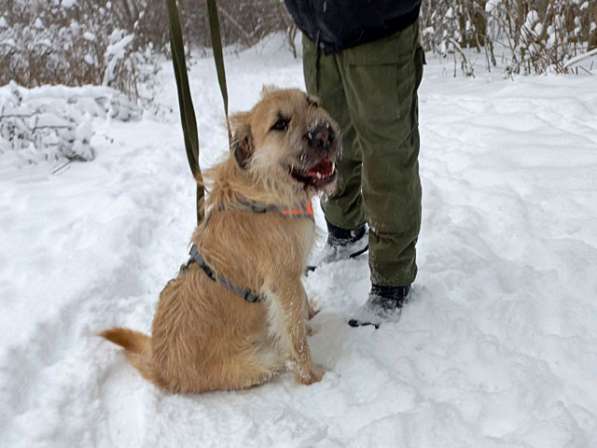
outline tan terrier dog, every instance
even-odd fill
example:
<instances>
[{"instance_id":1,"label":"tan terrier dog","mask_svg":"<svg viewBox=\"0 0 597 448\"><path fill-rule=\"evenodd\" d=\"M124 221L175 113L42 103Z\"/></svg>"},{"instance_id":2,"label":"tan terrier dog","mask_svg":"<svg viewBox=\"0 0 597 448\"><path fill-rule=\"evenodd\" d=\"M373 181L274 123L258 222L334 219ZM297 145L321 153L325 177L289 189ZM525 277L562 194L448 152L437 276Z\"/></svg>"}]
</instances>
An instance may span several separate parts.
<instances>
[{"instance_id":1,"label":"tan terrier dog","mask_svg":"<svg viewBox=\"0 0 597 448\"><path fill-rule=\"evenodd\" d=\"M198 392L249 388L263 383L290 365L298 383L309 384L320 381L324 372L313 364L307 339L306 320L314 315L306 296L302 281L315 233L311 199L319 190L331 191L336 176L334 162L338 153L338 126L315 100L299 90L264 88L261 99L250 111L238 113L231 117L233 140L231 155L207 173L209 188L205 218L192 237L191 258L176 277L168 282L161 293L150 336L125 328L114 328L100 333L103 337L125 348L128 359L146 379L171 392Z\"/></svg>"}]
</instances>

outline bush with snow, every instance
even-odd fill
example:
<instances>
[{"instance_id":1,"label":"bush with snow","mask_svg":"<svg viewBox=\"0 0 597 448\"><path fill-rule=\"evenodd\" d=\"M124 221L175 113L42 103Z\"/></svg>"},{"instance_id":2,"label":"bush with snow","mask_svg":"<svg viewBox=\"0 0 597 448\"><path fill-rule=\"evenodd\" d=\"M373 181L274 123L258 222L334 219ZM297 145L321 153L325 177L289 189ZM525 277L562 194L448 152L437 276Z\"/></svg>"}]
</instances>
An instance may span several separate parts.
<instances>
[{"instance_id":1,"label":"bush with snow","mask_svg":"<svg viewBox=\"0 0 597 448\"><path fill-rule=\"evenodd\" d=\"M52 83L76 86L91 84L114 87L133 98L139 98L139 85L151 79L157 70L156 55L168 55L170 50L166 3L162 0L61 0L42 1L11 0L3 5L0 16L0 85L13 81L28 88ZM425 49L446 57L453 56L467 76L474 76L475 68L466 49L473 48L483 55L488 71L500 61L508 74L526 74L552 71L563 73L576 69L567 62L597 48L597 2L589 0L425 0L421 6L421 36ZM297 31L282 2L275 0L218 0L217 6L220 18L223 43L227 45L253 46L270 33L286 30L295 55L294 43ZM178 0L183 30L188 47L207 47L211 46L205 2Z\"/></svg>"},{"instance_id":2,"label":"bush with snow","mask_svg":"<svg viewBox=\"0 0 597 448\"><path fill-rule=\"evenodd\" d=\"M474 48L484 53L488 71L497 65L497 60L502 58L507 74L519 73L525 74L550 72L567 73L573 68L567 62L597 47L597 3L586 0L429 0L423 3L421 18L422 37L425 48L443 56L453 55L458 59L465 74L473 76L474 72L463 48Z\"/></svg>"},{"instance_id":3,"label":"bush with snow","mask_svg":"<svg viewBox=\"0 0 597 448\"><path fill-rule=\"evenodd\" d=\"M132 97L138 97L137 83L143 81L154 72L155 52L162 48L155 48L153 42L158 40L153 36L148 36L148 30L142 30L145 18L156 8L149 8L147 14L141 9L130 10L129 0L56 0L45 2L34 2L15 0L8 3L0 12L0 85L13 81L28 88L49 84L62 84L76 86L92 84L114 87ZM167 28L163 27L164 15L160 14L161 47L167 42ZM146 7L150 0L142 1Z\"/></svg>"},{"instance_id":4,"label":"bush with snow","mask_svg":"<svg viewBox=\"0 0 597 448\"><path fill-rule=\"evenodd\" d=\"M141 116L141 110L123 94L111 88L105 87L78 87L50 86L27 90L12 83L0 90L0 155L12 154L21 160L31 163L47 160L51 161L68 160L86 161L93 160L95 153L91 145L91 139L94 134L92 124L93 117L109 118L121 121L138 120Z\"/></svg>"}]
</instances>

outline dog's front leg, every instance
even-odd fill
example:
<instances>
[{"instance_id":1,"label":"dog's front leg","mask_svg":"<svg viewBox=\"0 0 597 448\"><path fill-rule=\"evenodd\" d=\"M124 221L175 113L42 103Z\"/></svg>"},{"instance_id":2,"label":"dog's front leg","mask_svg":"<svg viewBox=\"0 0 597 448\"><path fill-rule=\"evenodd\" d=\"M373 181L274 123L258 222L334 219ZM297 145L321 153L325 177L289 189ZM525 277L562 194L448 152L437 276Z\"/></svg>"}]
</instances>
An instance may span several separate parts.
<instances>
[{"instance_id":1,"label":"dog's front leg","mask_svg":"<svg viewBox=\"0 0 597 448\"><path fill-rule=\"evenodd\" d=\"M305 384L311 384L320 381L325 371L313 365L307 339L307 331L305 322L306 308L306 295L300 280L292 283L288 283L275 288L270 295L269 313L270 327L293 365L296 381Z\"/></svg>"}]
</instances>

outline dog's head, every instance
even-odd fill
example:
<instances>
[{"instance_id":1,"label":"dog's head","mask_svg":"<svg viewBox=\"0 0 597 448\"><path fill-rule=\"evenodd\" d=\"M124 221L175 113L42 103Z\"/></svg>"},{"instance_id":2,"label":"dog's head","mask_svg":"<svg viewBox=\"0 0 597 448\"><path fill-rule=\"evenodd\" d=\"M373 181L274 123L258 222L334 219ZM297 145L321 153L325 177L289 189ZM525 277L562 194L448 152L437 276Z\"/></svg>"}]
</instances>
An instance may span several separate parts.
<instances>
[{"instance_id":1,"label":"dog's head","mask_svg":"<svg viewBox=\"0 0 597 448\"><path fill-rule=\"evenodd\" d=\"M231 116L232 142L232 150L237 163L243 169L260 178L266 178L268 184L287 184L297 189L309 191L330 190L336 177L335 162L339 149L339 130L337 125L324 109L319 106L318 100L297 89L280 89L264 87L260 101L249 111L237 113Z\"/></svg>"}]
</instances>

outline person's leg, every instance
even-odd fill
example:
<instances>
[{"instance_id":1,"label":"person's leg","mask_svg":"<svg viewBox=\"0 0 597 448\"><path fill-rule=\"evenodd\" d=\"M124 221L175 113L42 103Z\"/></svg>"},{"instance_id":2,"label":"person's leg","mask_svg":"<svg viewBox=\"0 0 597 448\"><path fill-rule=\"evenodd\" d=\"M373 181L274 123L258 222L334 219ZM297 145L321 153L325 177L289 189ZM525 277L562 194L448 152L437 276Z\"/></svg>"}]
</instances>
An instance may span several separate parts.
<instances>
[{"instance_id":1,"label":"person's leg","mask_svg":"<svg viewBox=\"0 0 597 448\"><path fill-rule=\"evenodd\" d=\"M362 148L363 166L363 178L362 185L364 204L370 228L370 245L369 260L373 286L406 286L413 282L417 272L415 247L421 223L421 189L418 168L419 147L417 89L421 80L424 55L419 45L417 24L413 25L389 37L346 50L339 56L340 66L346 85L346 95L351 119L357 134L357 139Z\"/></svg>"},{"instance_id":2,"label":"person's leg","mask_svg":"<svg viewBox=\"0 0 597 448\"><path fill-rule=\"evenodd\" d=\"M315 43L303 35L303 65L306 88L309 94L317 96L320 100L322 105L338 123L342 132L342 153L336 164L338 179L336 191L326 200L322 204L326 220L333 225L341 229L352 230L362 226L366 220L363 208L363 202L361 192L361 150L355 142L356 133L351 121L342 80L336 56L320 54L319 64L317 64L318 55Z\"/></svg>"}]
</instances>

